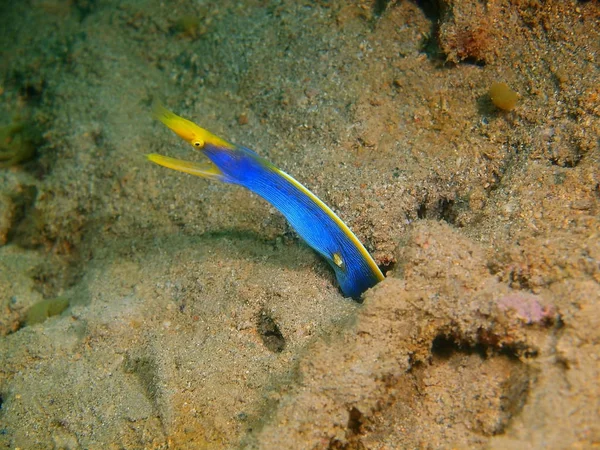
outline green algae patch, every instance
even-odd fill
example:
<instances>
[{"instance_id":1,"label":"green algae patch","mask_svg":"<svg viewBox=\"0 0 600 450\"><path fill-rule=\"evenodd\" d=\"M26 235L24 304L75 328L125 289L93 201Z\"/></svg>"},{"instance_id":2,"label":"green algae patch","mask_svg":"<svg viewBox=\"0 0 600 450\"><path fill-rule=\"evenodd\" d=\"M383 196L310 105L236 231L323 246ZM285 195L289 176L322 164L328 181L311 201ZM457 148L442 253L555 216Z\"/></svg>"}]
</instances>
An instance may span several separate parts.
<instances>
[{"instance_id":1,"label":"green algae patch","mask_svg":"<svg viewBox=\"0 0 600 450\"><path fill-rule=\"evenodd\" d=\"M63 297L56 297L58 298L46 299L41 301L31 306L27 312L24 324L26 326L32 325L44 322L48 318L62 313L69 305L69 300Z\"/></svg>"},{"instance_id":2,"label":"green algae patch","mask_svg":"<svg viewBox=\"0 0 600 450\"><path fill-rule=\"evenodd\" d=\"M498 108L505 111L510 111L515 108L519 99L519 94L510 88L506 83L502 82L495 82L490 86L489 91L489 95L491 99L493 104Z\"/></svg>"},{"instance_id":3,"label":"green algae patch","mask_svg":"<svg viewBox=\"0 0 600 450\"><path fill-rule=\"evenodd\" d=\"M19 164L33 158L37 147L41 140L41 136L38 130L30 122L18 121L6 126L0 127L0 168L4 168Z\"/></svg>"}]
</instances>

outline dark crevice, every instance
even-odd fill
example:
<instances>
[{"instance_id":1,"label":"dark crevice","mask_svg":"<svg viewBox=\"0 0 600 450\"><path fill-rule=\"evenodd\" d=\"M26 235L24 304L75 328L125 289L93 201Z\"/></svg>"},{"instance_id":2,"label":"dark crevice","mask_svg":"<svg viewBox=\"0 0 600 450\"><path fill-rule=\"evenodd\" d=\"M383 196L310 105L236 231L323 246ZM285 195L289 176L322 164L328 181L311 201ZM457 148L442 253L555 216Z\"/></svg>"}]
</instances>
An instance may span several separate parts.
<instances>
[{"instance_id":1,"label":"dark crevice","mask_svg":"<svg viewBox=\"0 0 600 450\"><path fill-rule=\"evenodd\" d=\"M443 333L437 336L432 343L431 350L431 354L436 358L444 360L448 360L456 353L461 353L467 355L477 354L483 359L499 356L503 356L519 363L524 359L535 358L539 356L538 350L525 345L524 343L518 343L508 344L502 340L502 337L485 329L480 329L474 341L468 341L452 334ZM547 327L552 326L558 331L563 325L560 317L554 317L543 320L542 325Z\"/></svg>"},{"instance_id":2,"label":"dark crevice","mask_svg":"<svg viewBox=\"0 0 600 450\"><path fill-rule=\"evenodd\" d=\"M447 199L443 198L439 202L438 206L440 218L450 224L455 224L457 216L456 209L455 211L454 204L455 204L454 200Z\"/></svg>"},{"instance_id":3,"label":"dark crevice","mask_svg":"<svg viewBox=\"0 0 600 450\"><path fill-rule=\"evenodd\" d=\"M285 339L275 321L264 309L259 315L258 319L257 328L258 333L263 343L267 349L273 352L278 353L284 350L286 343Z\"/></svg>"},{"instance_id":4,"label":"dark crevice","mask_svg":"<svg viewBox=\"0 0 600 450\"><path fill-rule=\"evenodd\" d=\"M438 40L439 26L443 13L437 0L417 0L416 3L418 7L422 10L425 15L431 22L431 28L428 34L429 37L423 42L422 50L429 58L442 60L444 59L444 55L440 47Z\"/></svg>"},{"instance_id":5,"label":"dark crevice","mask_svg":"<svg viewBox=\"0 0 600 450\"><path fill-rule=\"evenodd\" d=\"M418 206L416 214L419 219L423 219L442 220L451 225L456 225L459 212L459 208L462 208L466 206L464 201L459 201L457 202L453 199L443 197L434 202L430 202L425 198Z\"/></svg>"},{"instance_id":6,"label":"dark crevice","mask_svg":"<svg viewBox=\"0 0 600 450\"><path fill-rule=\"evenodd\" d=\"M96 0L75 0L74 5L76 10L79 15L79 20L84 21L94 10L97 6Z\"/></svg>"},{"instance_id":7,"label":"dark crevice","mask_svg":"<svg viewBox=\"0 0 600 450\"><path fill-rule=\"evenodd\" d=\"M357 435L362 434L361 428L364 421L364 417L360 410L359 411L356 407L352 407L349 412L349 417L347 425L348 430L349 434L353 435Z\"/></svg>"},{"instance_id":8,"label":"dark crevice","mask_svg":"<svg viewBox=\"0 0 600 450\"><path fill-rule=\"evenodd\" d=\"M551 157L549 158L549 162L554 166L565 168L574 168L578 165L582 158L582 156L579 152L567 158Z\"/></svg>"},{"instance_id":9,"label":"dark crevice","mask_svg":"<svg viewBox=\"0 0 600 450\"><path fill-rule=\"evenodd\" d=\"M486 62L482 60L475 57L470 56L465 58L460 61L461 64L471 65L479 67L484 67L486 66Z\"/></svg>"},{"instance_id":10,"label":"dark crevice","mask_svg":"<svg viewBox=\"0 0 600 450\"><path fill-rule=\"evenodd\" d=\"M489 333L481 329L475 343L465 341L446 334L440 334L434 340L431 347L431 353L433 356L443 360L447 360L456 353L470 354L476 354L485 359L493 355L499 355L504 356L512 360L519 361L521 357L533 358L538 356L537 350L526 348L519 345L512 345L500 344L498 338L494 335Z\"/></svg>"},{"instance_id":11,"label":"dark crevice","mask_svg":"<svg viewBox=\"0 0 600 450\"><path fill-rule=\"evenodd\" d=\"M396 267L397 263L395 260L391 260L393 261L387 261L382 263L378 265L379 268L384 275L384 277L386 273L390 271L394 271Z\"/></svg>"},{"instance_id":12,"label":"dark crevice","mask_svg":"<svg viewBox=\"0 0 600 450\"><path fill-rule=\"evenodd\" d=\"M373 12L375 16L381 16L387 9L391 2L391 4L397 3L394 1L396 0L389 1L391 0L375 0L373 6Z\"/></svg>"},{"instance_id":13,"label":"dark crevice","mask_svg":"<svg viewBox=\"0 0 600 450\"><path fill-rule=\"evenodd\" d=\"M416 3L423 12L428 19L433 23L437 23L442 16L442 12L440 6L439 0L416 0Z\"/></svg>"},{"instance_id":14,"label":"dark crevice","mask_svg":"<svg viewBox=\"0 0 600 450\"><path fill-rule=\"evenodd\" d=\"M474 345L459 341L456 340L450 336L446 335L438 335L434 340L431 347L431 351L432 355L440 359L445 360L449 359L454 354L458 352L466 354L477 354L483 358L485 358L487 353L486 348L483 344L476 344Z\"/></svg>"},{"instance_id":15,"label":"dark crevice","mask_svg":"<svg viewBox=\"0 0 600 450\"><path fill-rule=\"evenodd\" d=\"M457 373L459 384L471 384L474 393L465 410L467 414L473 409L489 407L491 397L497 405L495 413L497 418L492 422L478 424L479 431L485 435L499 435L504 433L514 418L519 415L528 398L531 386L535 381L535 371L530 364L523 363L524 359L536 357L537 351L523 344L508 345L498 336L488 330L480 330L475 339L457 335L452 332L439 334L434 340L431 347L432 358L430 362L418 376L422 377L434 367L459 366L465 370L464 374ZM475 378L482 368L487 368L495 370L499 367L504 367L504 373L498 376L502 378L496 385L489 397L479 395L495 383L488 384L485 379L479 380ZM464 401L464 395L459 398L453 398L455 402ZM472 359L475 355L481 360Z\"/></svg>"},{"instance_id":16,"label":"dark crevice","mask_svg":"<svg viewBox=\"0 0 600 450\"><path fill-rule=\"evenodd\" d=\"M531 290L532 288L530 281L531 275L528 271L517 268L514 268L507 273L508 277L508 283L511 288L518 290Z\"/></svg>"},{"instance_id":17,"label":"dark crevice","mask_svg":"<svg viewBox=\"0 0 600 450\"><path fill-rule=\"evenodd\" d=\"M45 79L35 83L28 81L23 83L19 90L19 94L22 100L24 100L30 105L37 105L41 103L46 85Z\"/></svg>"},{"instance_id":18,"label":"dark crevice","mask_svg":"<svg viewBox=\"0 0 600 450\"><path fill-rule=\"evenodd\" d=\"M420 219L425 219L426 217L427 210L426 205L425 203L420 203L417 209L417 217Z\"/></svg>"}]
</instances>

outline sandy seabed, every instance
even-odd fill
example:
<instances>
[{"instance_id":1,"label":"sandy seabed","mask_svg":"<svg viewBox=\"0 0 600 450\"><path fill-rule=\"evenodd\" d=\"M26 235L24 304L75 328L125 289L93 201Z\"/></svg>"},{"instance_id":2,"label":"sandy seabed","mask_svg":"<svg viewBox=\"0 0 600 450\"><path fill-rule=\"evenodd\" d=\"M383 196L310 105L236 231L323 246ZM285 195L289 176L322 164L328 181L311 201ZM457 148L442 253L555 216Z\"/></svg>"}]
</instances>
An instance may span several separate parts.
<instances>
[{"instance_id":1,"label":"sandy seabed","mask_svg":"<svg viewBox=\"0 0 600 450\"><path fill-rule=\"evenodd\" d=\"M43 449L387 449L410 448L596 448L600 446L600 6L598 1L265 1L199 1L33 0L0 4L0 171L0 448ZM201 157L149 116L156 100L215 133L256 150L311 189L346 221L388 275L358 303L342 297L329 266L300 241L278 212L249 191L156 167L143 158L151 152L189 159ZM501 81L520 95L516 107L508 112L494 106L487 91ZM68 300L68 308L44 321L31 320L30 307L54 299Z\"/></svg>"}]
</instances>

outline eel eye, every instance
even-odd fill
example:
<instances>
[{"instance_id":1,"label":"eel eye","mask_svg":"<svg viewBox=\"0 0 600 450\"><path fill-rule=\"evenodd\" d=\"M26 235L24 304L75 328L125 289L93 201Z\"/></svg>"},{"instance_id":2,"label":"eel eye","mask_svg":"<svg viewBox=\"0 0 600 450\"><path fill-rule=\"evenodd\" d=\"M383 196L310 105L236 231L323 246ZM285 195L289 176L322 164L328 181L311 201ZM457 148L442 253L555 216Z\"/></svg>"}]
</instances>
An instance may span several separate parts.
<instances>
[{"instance_id":1,"label":"eel eye","mask_svg":"<svg viewBox=\"0 0 600 450\"><path fill-rule=\"evenodd\" d=\"M202 148L204 146L204 142L200 140L197 140L193 142L193 146L197 148Z\"/></svg>"}]
</instances>

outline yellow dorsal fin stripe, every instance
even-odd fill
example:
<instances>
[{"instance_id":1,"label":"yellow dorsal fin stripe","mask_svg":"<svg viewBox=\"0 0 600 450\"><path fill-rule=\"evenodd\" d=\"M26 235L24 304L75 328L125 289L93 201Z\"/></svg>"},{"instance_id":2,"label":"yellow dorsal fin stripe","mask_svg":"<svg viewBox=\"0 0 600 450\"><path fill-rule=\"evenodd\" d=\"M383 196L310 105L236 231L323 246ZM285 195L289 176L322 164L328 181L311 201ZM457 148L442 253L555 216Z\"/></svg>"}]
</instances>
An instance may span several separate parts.
<instances>
[{"instance_id":1,"label":"yellow dorsal fin stripe","mask_svg":"<svg viewBox=\"0 0 600 450\"><path fill-rule=\"evenodd\" d=\"M385 278L378 266L363 245L354 234L342 220L322 201L314 194L303 185L285 172L273 166L278 173L289 181L311 199L341 228L346 236L353 242L355 246L360 252L379 281L381 281Z\"/></svg>"}]
</instances>

